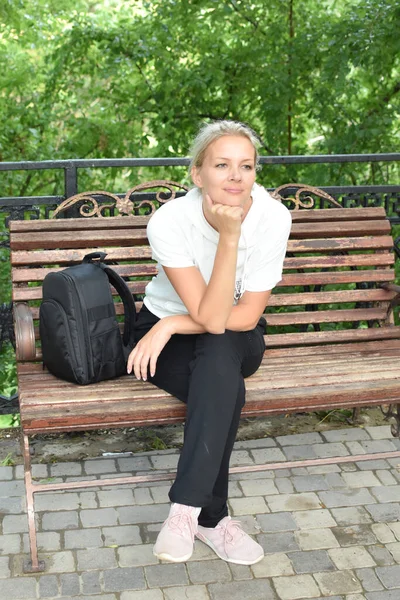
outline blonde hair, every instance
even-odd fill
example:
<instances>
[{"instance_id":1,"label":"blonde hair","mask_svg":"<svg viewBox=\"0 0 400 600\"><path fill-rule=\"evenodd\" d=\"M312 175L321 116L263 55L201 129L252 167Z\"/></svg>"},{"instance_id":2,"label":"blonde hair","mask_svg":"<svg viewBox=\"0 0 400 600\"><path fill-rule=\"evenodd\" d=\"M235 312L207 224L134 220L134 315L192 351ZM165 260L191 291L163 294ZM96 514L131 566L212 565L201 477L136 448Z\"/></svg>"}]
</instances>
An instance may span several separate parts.
<instances>
[{"instance_id":1,"label":"blonde hair","mask_svg":"<svg viewBox=\"0 0 400 600\"><path fill-rule=\"evenodd\" d=\"M190 152L191 159L189 167L189 174L193 167L201 167L203 163L206 151L209 145L216 140L224 136L241 136L245 137L250 141L254 148L255 154L255 167L259 167L259 160L258 149L261 145L257 134L248 126L240 122L227 120L219 120L202 126L192 144Z\"/></svg>"}]
</instances>

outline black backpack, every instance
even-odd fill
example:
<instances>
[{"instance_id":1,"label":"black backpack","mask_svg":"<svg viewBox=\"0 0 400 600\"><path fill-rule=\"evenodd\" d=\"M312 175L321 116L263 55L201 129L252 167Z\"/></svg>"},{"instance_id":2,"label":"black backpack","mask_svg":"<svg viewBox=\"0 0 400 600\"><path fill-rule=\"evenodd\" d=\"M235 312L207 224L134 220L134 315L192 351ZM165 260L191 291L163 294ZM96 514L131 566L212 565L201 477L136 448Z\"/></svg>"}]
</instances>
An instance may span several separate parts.
<instances>
[{"instance_id":1,"label":"black backpack","mask_svg":"<svg viewBox=\"0 0 400 600\"><path fill-rule=\"evenodd\" d=\"M43 298L40 310L40 333L44 365L57 377L83 385L97 382L126 374L126 365L129 354L134 345L134 324L136 316L135 305L131 292L125 282L114 270L103 263L106 253L95 252L85 256L81 265L69 267L60 271L47 274L43 282ZM124 331L122 337L119 329L110 283L114 286L123 303L125 316ZM91 262L98 258L101 262Z\"/></svg>"}]
</instances>

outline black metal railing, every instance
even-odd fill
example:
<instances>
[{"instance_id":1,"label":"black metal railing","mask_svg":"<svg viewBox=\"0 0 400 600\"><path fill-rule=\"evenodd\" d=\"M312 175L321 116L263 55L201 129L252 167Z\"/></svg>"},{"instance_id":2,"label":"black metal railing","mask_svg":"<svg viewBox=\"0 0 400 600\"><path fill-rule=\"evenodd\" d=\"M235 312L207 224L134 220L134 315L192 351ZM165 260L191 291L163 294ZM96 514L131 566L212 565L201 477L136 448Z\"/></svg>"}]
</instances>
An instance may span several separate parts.
<instances>
[{"instance_id":1,"label":"black metal railing","mask_svg":"<svg viewBox=\"0 0 400 600\"><path fill-rule=\"evenodd\" d=\"M60 179L60 194L31 196L0 196L0 217L5 218L6 227L9 220L46 218L64 200L84 190L79 188L79 172L86 169L134 168L149 168L162 167L166 168L185 167L189 166L189 158L131 158L127 159L83 159L13 162L0 162L0 194L3 188L1 177L14 172L62 171L63 175ZM392 224L400 224L400 181L395 181L389 185L356 185L320 186L320 188L332 196L344 207L371 206L383 206ZM259 161L263 165L320 165L354 163L382 163L391 164L400 162L400 153L383 153L377 154L306 155L296 156L262 156ZM16 405L16 396L9 398L0 395L0 415L14 412ZM0 314L0 332L4 332L10 321L11 304L8 297ZM0 245L3 254L7 254L9 246L7 227L5 228ZM396 254L400 257L399 237L395 245ZM325 207L324 200L319 200L318 207ZM145 193L146 198L151 198L153 194ZM300 183L315 184L312 180ZM138 194L138 201L142 195Z\"/></svg>"}]
</instances>

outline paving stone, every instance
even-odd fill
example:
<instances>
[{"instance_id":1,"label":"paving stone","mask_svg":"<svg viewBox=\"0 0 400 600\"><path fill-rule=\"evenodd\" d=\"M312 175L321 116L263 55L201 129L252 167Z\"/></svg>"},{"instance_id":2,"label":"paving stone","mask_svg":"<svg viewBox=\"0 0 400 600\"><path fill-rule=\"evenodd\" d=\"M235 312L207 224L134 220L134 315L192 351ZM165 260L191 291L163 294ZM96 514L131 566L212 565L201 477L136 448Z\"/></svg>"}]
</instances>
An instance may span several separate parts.
<instances>
[{"instance_id":1,"label":"paving stone","mask_svg":"<svg viewBox=\"0 0 400 600\"><path fill-rule=\"evenodd\" d=\"M379 469L389 469L390 467L389 462L383 459L372 459L370 460L364 461L360 461L356 462L356 465L359 470L374 470L372 471Z\"/></svg>"},{"instance_id":2,"label":"paving stone","mask_svg":"<svg viewBox=\"0 0 400 600\"><path fill-rule=\"evenodd\" d=\"M329 488L333 490L348 487L343 479L341 474L337 473L329 473L325 475L325 480Z\"/></svg>"},{"instance_id":3,"label":"paving stone","mask_svg":"<svg viewBox=\"0 0 400 600\"><path fill-rule=\"evenodd\" d=\"M368 551L374 559L376 564L381 567L384 566L392 565L396 562L393 556L390 552L388 548L384 547L380 544L368 546Z\"/></svg>"},{"instance_id":4,"label":"paving stone","mask_svg":"<svg viewBox=\"0 0 400 600\"><path fill-rule=\"evenodd\" d=\"M116 509L119 519L120 524L157 523L162 523L167 518L170 508L170 504L155 504L148 506L143 506L121 507Z\"/></svg>"},{"instance_id":5,"label":"paving stone","mask_svg":"<svg viewBox=\"0 0 400 600\"><path fill-rule=\"evenodd\" d=\"M42 530L49 530L53 531L56 530L75 529L79 527L78 512L74 511L67 511L69 512L48 513L44 513L42 517Z\"/></svg>"},{"instance_id":6,"label":"paving stone","mask_svg":"<svg viewBox=\"0 0 400 600\"><path fill-rule=\"evenodd\" d=\"M347 447L350 452L350 454L355 456L360 455L364 455L366 454L366 450L361 446L360 442L356 441L351 442L350 440L349 442L345 442L345 446Z\"/></svg>"},{"instance_id":7,"label":"paving stone","mask_svg":"<svg viewBox=\"0 0 400 600\"><path fill-rule=\"evenodd\" d=\"M315 573L314 577L317 581L322 593L328 595L339 594L346 594L362 592L362 587L352 571L337 571L333 573L328 572L322 573Z\"/></svg>"},{"instance_id":8,"label":"paving stone","mask_svg":"<svg viewBox=\"0 0 400 600\"><path fill-rule=\"evenodd\" d=\"M0 555L9 554L18 554L21 550L21 536L18 534L12 534L8 535L0 535Z\"/></svg>"},{"instance_id":9,"label":"paving stone","mask_svg":"<svg viewBox=\"0 0 400 600\"><path fill-rule=\"evenodd\" d=\"M161 486L153 486L150 488L150 492L153 499L155 503L167 503L169 502L169 498L168 494L171 487L170 485L165 485ZM230 482L231 485L231 483L235 483L237 488L237 482ZM242 495L241 491L239 495Z\"/></svg>"},{"instance_id":10,"label":"paving stone","mask_svg":"<svg viewBox=\"0 0 400 600\"><path fill-rule=\"evenodd\" d=\"M234 498L229 500L229 504L232 510L233 516L244 515L266 513L270 511L263 497L257 496L252 496L250 497L238 498Z\"/></svg>"},{"instance_id":11,"label":"paving stone","mask_svg":"<svg viewBox=\"0 0 400 600\"><path fill-rule=\"evenodd\" d=\"M280 494L290 494L295 492L294 487L290 479L288 478L279 478L275 480L276 489L277 488Z\"/></svg>"},{"instance_id":12,"label":"paving stone","mask_svg":"<svg viewBox=\"0 0 400 600\"><path fill-rule=\"evenodd\" d=\"M116 461L113 459L91 459L83 461L83 468L85 473L89 475L94 474L115 473L117 469L116 468Z\"/></svg>"},{"instance_id":13,"label":"paving stone","mask_svg":"<svg viewBox=\"0 0 400 600\"><path fill-rule=\"evenodd\" d=\"M13 467L9 466L0 466L0 481L10 481L12 480L14 476L13 471Z\"/></svg>"},{"instance_id":14,"label":"paving stone","mask_svg":"<svg viewBox=\"0 0 400 600\"><path fill-rule=\"evenodd\" d=\"M228 497L231 498L239 497L243 497L243 491L241 486L239 482L237 481L229 481L229 488ZM167 500L169 501L168 497Z\"/></svg>"},{"instance_id":15,"label":"paving stone","mask_svg":"<svg viewBox=\"0 0 400 600\"><path fill-rule=\"evenodd\" d=\"M381 523L371 524L371 528L378 541L384 544L389 543L397 541L394 534L389 524Z\"/></svg>"},{"instance_id":16,"label":"paving stone","mask_svg":"<svg viewBox=\"0 0 400 600\"><path fill-rule=\"evenodd\" d=\"M11 514L19 514L26 511L25 504L25 499L13 497L8 498L0 497L0 515Z\"/></svg>"},{"instance_id":17,"label":"paving stone","mask_svg":"<svg viewBox=\"0 0 400 600\"><path fill-rule=\"evenodd\" d=\"M398 590L386 590L388 591L371 592L366 595L366 600L398 600L399 598Z\"/></svg>"},{"instance_id":18,"label":"paving stone","mask_svg":"<svg viewBox=\"0 0 400 600\"><path fill-rule=\"evenodd\" d=\"M377 477L382 484L382 485L387 486L395 485L398 483L397 482L396 478L392 475L390 471L386 470L376 470L375 473Z\"/></svg>"},{"instance_id":19,"label":"paving stone","mask_svg":"<svg viewBox=\"0 0 400 600\"><path fill-rule=\"evenodd\" d=\"M398 540L400 540L400 523L398 522L394 522L392 523L387 523L387 525L390 529L395 535Z\"/></svg>"},{"instance_id":20,"label":"paving stone","mask_svg":"<svg viewBox=\"0 0 400 600\"><path fill-rule=\"evenodd\" d=\"M322 507L321 502L317 495L312 492L307 493L285 494L277 496L268 496L266 499L269 507L272 512L293 511L301 511L315 509L319 509Z\"/></svg>"},{"instance_id":21,"label":"paving stone","mask_svg":"<svg viewBox=\"0 0 400 600\"><path fill-rule=\"evenodd\" d=\"M7 498L16 496L18 497L22 496L25 492L24 485L23 481L6 481L1 483L0 488L0 497L4 497Z\"/></svg>"},{"instance_id":22,"label":"paving stone","mask_svg":"<svg viewBox=\"0 0 400 600\"><path fill-rule=\"evenodd\" d=\"M392 502L400 502L400 485L395 485L397 486L392 486L388 487L384 486L370 488L372 493L377 499L381 503Z\"/></svg>"},{"instance_id":23,"label":"paving stone","mask_svg":"<svg viewBox=\"0 0 400 600\"><path fill-rule=\"evenodd\" d=\"M237 441L234 445L234 449L246 449L259 448L276 447L276 441L271 438L263 438L259 439L242 441Z\"/></svg>"},{"instance_id":24,"label":"paving stone","mask_svg":"<svg viewBox=\"0 0 400 600\"><path fill-rule=\"evenodd\" d=\"M316 551L300 552L294 552L289 554L288 556L297 574L312 573L319 571L334 571L335 567L329 557L328 553L324 550L314 550Z\"/></svg>"},{"instance_id":25,"label":"paving stone","mask_svg":"<svg viewBox=\"0 0 400 600\"><path fill-rule=\"evenodd\" d=\"M134 456L136 457L118 458L117 463L120 471L123 472L152 471L152 465L149 456Z\"/></svg>"},{"instance_id":26,"label":"paving stone","mask_svg":"<svg viewBox=\"0 0 400 600\"><path fill-rule=\"evenodd\" d=\"M321 433L322 437L326 439L326 441L331 442L339 442L354 441L367 440L371 439L367 431L364 429L356 427L345 429L338 429L325 431Z\"/></svg>"},{"instance_id":27,"label":"paving stone","mask_svg":"<svg viewBox=\"0 0 400 600\"><path fill-rule=\"evenodd\" d=\"M292 516L288 513L272 513L274 514L258 515L256 520L259 522L262 532L273 532L292 531L298 529L298 526Z\"/></svg>"},{"instance_id":28,"label":"paving stone","mask_svg":"<svg viewBox=\"0 0 400 600\"><path fill-rule=\"evenodd\" d=\"M366 549L361 546L355 546L350 548L330 549L328 553L331 559L339 570L344 571L349 569L375 567L376 563Z\"/></svg>"},{"instance_id":29,"label":"paving stone","mask_svg":"<svg viewBox=\"0 0 400 600\"><path fill-rule=\"evenodd\" d=\"M335 548L340 545L330 529L314 529L312 530L303 530L294 532L294 536L301 550L318 550L322 549Z\"/></svg>"},{"instance_id":30,"label":"paving stone","mask_svg":"<svg viewBox=\"0 0 400 600\"><path fill-rule=\"evenodd\" d=\"M75 571L75 562L73 553L70 551L63 551L59 552L53 553L46 555L46 569L48 573L66 573Z\"/></svg>"},{"instance_id":31,"label":"paving stone","mask_svg":"<svg viewBox=\"0 0 400 600\"><path fill-rule=\"evenodd\" d=\"M158 564L159 562L153 553L153 544L143 544L135 546L127 546L118 549L118 564L122 567L144 566Z\"/></svg>"},{"instance_id":32,"label":"paving stone","mask_svg":"<svg viewBox=\"0 0 400 600\"><path fill-rule=\"evenodd\" d=\"M8 579L0 579L0 598L7 600L26 600L24 599L31 600L36 598L36 580L33 578L12 578Z\"/></svg>"},{"instance_id":33,"label":"paving stone","mask_svg":"<svg viewBox=\"0 0 400 600\"><path fill-rule=\"evenodd\" d=\"M325 490L330 489L326 481L325 477L316 475L309 475L304 477L293 477L292 481L295 488L297 492L309 492L314 491Z\"/></svg>"},{"instance_id":34,"label":"paving stone","mask_svg":"<svg viewBox=\"0 0 400 600\"><path fill-rule=\"evenodd\" d=\"M133 493L131 489L121 489L115 490L100 491L97 493L99 504L101 508L110 507L129 505L132 505L133 501Z\"/></svg>"},{"instance_id":35,"label":"paving stone","mask_svg":"<svg viewBox=\"0 0 400 600\"><path fill-rule=\"evenodd\" d=\"M251 535L256 534L261 532L261 528L260 525L257 520L257 517L252 515L244 515L237 519L238 520L239 520L245 532Z\"/></svg>"},{"instance_id":36,"label":"paving stone","mask_svg":"<svg viewBox=\"0 0 400 600\"><path fill-rule=\"evenodd\" d=\"M123 546L137 544L141 544L142 542L139 526L128 526L108 527L102 528L102 533L104 537L104 546Z\"/></svg>"},{"instance_id":37,"label":"paving stone","mask_svg":"<svg viewBox=\"0 0 400 600\"><path fill-rule=\"evenodd\" d=\"M385 587L389 589L398 588L400 589L400 565L394 565L396 566L378 567L376 569L376 573L378 577Z\"/></svg>"},{"instance_id":38,"label":"paving stone","mask_svg":"<svg viewBox=\"0 0 400 600\"><path fill-rule=\"evenodd\" d=\"M82 475L82 462L61 462L63 463L58 463L50 465L50 472L51 476L56 476L54 477L62 476L60 477L67 476L78 476Z\"/></svg>"},{"instance_id":39,"label":"paving stone","mask_svg":"<svg viewBox=\"0 0 400 600\"><path fill-rule=\"evenodd\" d=\"M362 506L366 504L372 504L376 502L373 496L365 489L356 489L352 490L343 490L339 491L319 492L319 496L326 507L331 508L335 507Z\"/></svg>"},{"instance_id":40,"label":"paving stone","mask_svg":"<svg viewBox=\"0 0 400 600\"><path fill-rule=\"evenodd\" d=\"M292 551L299 550L298 544L292 532L278 532L271 534L258 534L257 539L258 543L262 546L266 554L274 553L287 552Z\"/></svg>"},{"instance_id":41,"label":"paving stone","mask_svg":"<svg viewBox=\"0 0 400 600\"><path fill-rule=\"evenodd\" d=\"M372 439L377 440L384 439L388 439L392 438L392 435L390 429L390 425L385 425L383 426L365 427L365 431L369 434Z\"/></svg>"},{"instance_id":42,"label":"paving stone","mask_svg":"<svg viewBox=\"0 0 400 600\"><path fill-rule=\"evenodd\" d=\"M22 514L20 515L6 515L3 519L2 529L4 535L10 534L21 533L27 531L28 527L28 522L27 515Z\"/></svg>"},{"instance_id":43,"label":"paving stone","mask_svg":"<svg viewBox=\"0 0 400 600\"><path fill-rule=\"evenodd\" d=\"M367 545L376 543L377 539L369 525L353 525L345 527L337 527L332 529L332 532L335 536L341 546L344 547L360 545Z\"/></svg>"},{"instance_id":44,"label":"paving stone","mask_svg":"<svg viewBox=\"0 0 400 600\"><path fill-rule=\"evenodd\" d=\"M290 575L294 574L294 572L291 561L285 553L271 553L266 556L258 563L251 566L251 570L255 578L263 578L277 576L275 577Z\"/></svg>"},{"instance_id":45,"label":"paving stone","mask_svg":"<svg viewBox=\"0 0 400 600\"><path fill-rule=\"evenodd\" d=\"M319 590L314 580L311 575L294 575L296 576L282 577L273 577L273 582L279 597L283 600L295 600L303 598L310 598L319 596Z\"/></svg>"},{"instance_id":46,"label":"paving stone","mask_svg":"<svg viewBox=\"0 0 400 600\"><path fill-rule=\"evenodd\" d=\"M312 445L300 445L296 446L287 446L283 447L283 451L288 461L298 461L312 459L316 458L316 454Z\"/></svg>"},{"instance_id":47,"label":"paving stone","mask_svg":"<svg viewBox=\"0 0 400 600\"><path fill-rule=\"evenodd\" d=\"M245 481L241 482L242 489L245 496L261 496L265 495L278 494L279 492L275 485L273 480L267 479L265 480Z\"/></svg>"},{"instance_id":48,"label":"paving stone","mask_svg":"<svg viewBox=\"0 0 400 600\"><path fill-rule=\"evenodd\" d=\"M269 478L274 479L279 476L280 469L276 471L272 470L256 472L233 473L229 476L230 481L235 481L265 479Z\"/></svg>"},{"instance_id":49,"label":"paving stone","mask_svg":"<svg viewBox=\"0 0 400 600\"><path fill-rule=\"evenodd\" d=\"M136 505L149 505L154 504L154 501L150 493L150 492L149 488L138 488L140 487L133 489L134 503ZM127 504L132 504L130 503L124 503Z\"/></svg>"},{"instance_id":50,"label":"paving stone","mask_svg":"<svg viewBox=\"0 0 400 600\"><path fill-rule=\"evenodd\" d=\"M386 549L390 552L394 559L397 563L400 563L400 542L396 542L394 543L390 543L386 545Z\"/></svg>"},{"instance_id":51,"label":"paving stone","mask_svg":"<svg viewBox=\"0 0 400 600\"><path fill-rule=\"evenodd\" d=\"M334 508L331 512L338 525L343 525L343 526L356 524L371 523L372 519L369 513L365 509L364 507L358 506L353 507L343 508Z\"/></svg>"},{"instance_id":52,"label":"paving stone","mask_svg":"<svg viewBox=\"0 0 400 600\"><path fill-rule=\"evenodd\" d=\"M336 526L336 523L328 509L321 509L319 510L299 511L293 512L293 519L297 524L300 529L316 529L332 527Z\"/></svg>"},{"instance_id":53,"label":"paving stone","mask_svg":"<svg viewBox=\"0 0 400 600\"><path fill-rule=\"evenodd\" d=\"M250 598L253 600L277 600L277 596L271 586L270 582L266 579L255 579L257 580L238 582L230 582L211 584L208 587L211 599L212 600L242 600L245 598Z\"/></svg>"},{"instance_id":54,"label":"paving stone","mask_svg":"<svg viewBox=\"0 0 400 600\"><path fill-rule=\"evenodd\" d=\"M76 596L80 594L80 587L79 578L78 574L74 573L60 575L61 593L62 596Z\"/></svg>"},{"instance_id":55,"label":"paving stone","mask_svg":"<svg viewBox=\"0 0 400 600\"><path fill-rule=\"evenodd\" d=\"M286 461L285 454L278 448L269 448L265 449L253 449L249 451L254 460L255 464L263 464Z\"/></svg>"},{"instance_id":56,"label":"paving stone","mask_svg":"<svg viewBox=\"0 0 400 600\"><path fill-rule=\"evenodd\" d=\"M217 582L226 582L232 580L231 572L226 562L221 560L215 560L211 561L191 562L186 563L190 581L195 584L207 584Z\"/></svg>"},{"instance_id":57,"label":"paving stone","mask_svg":"<svg viewBox=\"0 0 400 600\"><path fill-rule=\"evenodd\" d=\"M110 569L117 566L116 554L114 548L92 548L90 549L77 551L78 570L83 571L102 569Z\"/></svg>"},{"instance_id":58,"label":"paving stone","mask_svg":"<svg viewBox=\"0 0 400 600\"><path fill-rule=\"evenodd\" d=\"M315 475L331 473L337 473L341 472L339 465L333 464L329 464L325 465L319 465L311 466L307 467L307 470L310 475Z\"/></svg>"},{"instance_id":59,"label":"paving stone","mask_svg":"<svg viewBox=\"0 0 400 600\"><path fill-rule=\"evenodd\" d=\"M320 444L324 440L318 432L312 432L310 433L296 434L292 435L282 436L278 436L275 438L278 443L283 446L307 445Z\"/></svg>"},{"instance_id":60,"label":"paving stone","mask_svg":"<svg viewBox=\"0 0 400 600\"><path fill-rule=\"evenodd\" d=\"M171 469L176 470L179 458L179 454L167 455L158 454L150 457L151 462L155 469L167 469L167 470Z\"/></svg>"},{"instance_id":61,"label":"paving stone","mask_svg":"<svg viewBox=\"0 0 400 600\"><path fill-rule=\"evenodd\" d=\"M81 578L81 582L82 592L84 595L99 594L101 593L100 572L98 571L91 571L82 573Z\"/></svg>"},{"instance_id":62,"label":"paving stone","mask_svg":"<svg viewBox=\"0 0 400 600\"><path fill-rule=\"evenodd\" d=\"M159 565L149 566L144 568L146 577L149 587L162 587L182 585L187 585L189 582L186 570L184 564L161 564Z\"/></svg>"},{"instance_id":63,"label":"paving stone","mask_svg":"<svg viewBox=\"0 0 400 600\"><path fill-rule=\"evenodd\" d=\"M84 530L71 530L65 532L65 544L64 542L65 549L77 549L98 548L103 546L102 534L100 529L86 529Z\"/></svg>"},{"instance_id":64,"label":"paving stone","mask_svg":"<svg viewBox=\"0 0 400 600\"><path fill-rule=\"evenodd\" d=\"M106 592L110 591L121 592L127 590L134 590L145 589L146 585L143 570L142 568L118 568L116 569L105 570L103 574L104 588Z\"/></svg>"},{"instance_id":65,"label":"paving stone","mask_svg":"<svg viewBox=\"0 0 400 600\"><path fill-rule=\"evenodd\" d=\"M365 568L361 569L356 569L355 572L363 587L366 592L383 590L383 587L376 575L374 569L370 568Z\"/></svg>"},{"instance_id":66,"label":"paving stone","mask_svg":"<svg viewBox=\"0 0 400 600\"><path fill-rule=\"evenodd\" d=\"M5 557L0 557L0 579L2 579L9 578L11 574L10 570L9 565L10 560L8 556L3 556Z\"/></svg>"},{"instance_id":67,"label":"paving stone","mask_svg":"<svg viewBox=\"0 0 400 600\"><path fill-rule=\"evenodd\" d=\"M121 600L163 600L165 597L162 591L158 589L153 589L151 590L129 591L122 592L121 596Z\"/></svg>"},{"instance_id":68,"label":"paving stone","mask_svg":"<svg viewBox=\"0 0 400 600\"><path fill-rule=\"evenodd\" d=\"M361 471L359 472L347 473L343 473L342 477L346 484L351 488L358 488L377 486L381 484L372 471Z\"/></svg>"},{"instance_id":69,"label":"paving stone","mask_svg":"<svg viewBox=\"0 0 400 600\"><path fill-rule=\"evenodd\" d=\"M330 457L336 457L347 456L350 454L348 450L344 444L340 443L326 443L322 444L318 444L313 446L316 456L321 458Z\"/></svg>"},{"instance_id":70,"label":"paving stone","mask_svg":"<svg viewBox=\"0 0 400 600\"><path fill-rule=\"evenodd\" d=\"M185 586L181 587L176 587L164 588L163 591L165 600L209 600L209 595L205 586L201 585L192 585L189 587Z\"/></svg>"},{"instance_id":71,"label":"paving stone","mask_svg":"<svg viewBox=\"0 0 400 600\"><path fill-rule=\"evenodd\" d=\"M379 440L363 441L361 443L362 447L366 450L367 453L373 453L390 452L398 450L396 446L391 440L385 440L381 439L383 440Z\"/></svg>"},{"instance_id":72,"label":"paving stone","mask_svg":"<svg viewBox=\"0 0 400 600\"><path fill-rule=\"evenodd\" d=\"M234 450L231 455L230 464L231 467L245 465L250 465L254 464L254 461L252 457L247 450Z\"/></svg>"},{"instance_id":73,"label":"paving stone","mask_svg":"<svg viewBox=\"0 0 400 600\"><path fill-rule=\"evenodd\" d=\"M59 591L57 577L54 575L44 575L39 578L39 598L43 598L54 597L59 595Z\"/></svg>"},{"instance_id":74,"label":"paving stone","mask_svg":"<svg viewBox=\"0 0 400 600\"><path fill-rule=\"evenodd\" d=\"M229 563L229 567L232 574L233 579L237 581L247 580L253 578L253 575L250 566L236 564L234 563Z\"/></svg>"},{"instance_id":75,"label":"paving stone","mask_svg":"<svg viewBox=\"0 0 400 600\"><path fill-rule=\"evenodd\" d=\"M83 527L101 527L108 526L117 525L118 521L118 514L115 508L102 508L104 509L88 510L81 510L80 515Z\"/></svg>"},{"instance_id":76,"label":"paving stone","mask_svg":"<svg viewBox=\"0 0 400 600\"><path fill-rule=\"evenodd\" d=\"M400 520L400 507L399 503L389 503L385 504L377 504L375 505L371 504L366 506L366 510L370 513L372 517L375 522L387 522L391 521Z\"/></svg>"},{"instance_id":77,"label":"paving stone","mask_svg":"<svg viewBox=\"0 0 400 600\"><path fill-rule=\"evenodd\" d=\"M52 532L43 532L39 531L37 534L37 543L39 552L52 552L60 550L60 533ZM29 542L29 538L28 533L23 534L23 552L27 553L30 551Z\"/></svg>"}]
</instances>

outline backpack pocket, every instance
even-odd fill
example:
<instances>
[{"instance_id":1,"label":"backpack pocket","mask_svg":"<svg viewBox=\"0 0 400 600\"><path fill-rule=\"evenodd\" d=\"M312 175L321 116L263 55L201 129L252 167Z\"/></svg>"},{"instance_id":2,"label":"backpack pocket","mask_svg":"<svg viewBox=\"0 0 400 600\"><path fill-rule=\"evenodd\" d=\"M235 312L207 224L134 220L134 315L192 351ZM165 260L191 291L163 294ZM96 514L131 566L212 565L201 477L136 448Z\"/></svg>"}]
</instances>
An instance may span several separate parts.
<instances>
[{"instance_id":1,"label":"backpack pocket","mask_svg":"<svg viewBox=\"0 0 400 600\"><path fill-rule=\"evenodd\" d=\"M43 357L43 361L51 373L61 378L77 383L86 383L86 374L83 365L78 365L76 356L76 352L72 340L70 330L70 325L66 314L63 308L57 301L49 299L42 302L40 309L40 333Z\"/></svg>"},{"instance_id":2,"label":"backpack pocket","mask_svg":"<svg viewBox=\"0 0 400 600\"><path fill-rule=\"evenodd\" d=\"M94 381L99 381L114 378L126 374L126 363L124 359L123 346L118 324L116 323L111 329L91 337L90 341L92 350Z\"/></svg>"}]
</instances>

